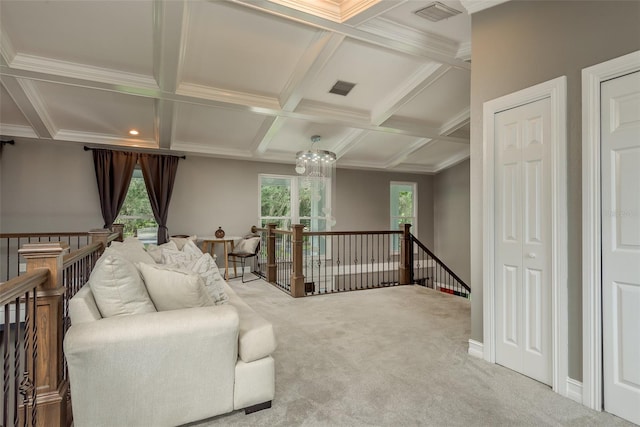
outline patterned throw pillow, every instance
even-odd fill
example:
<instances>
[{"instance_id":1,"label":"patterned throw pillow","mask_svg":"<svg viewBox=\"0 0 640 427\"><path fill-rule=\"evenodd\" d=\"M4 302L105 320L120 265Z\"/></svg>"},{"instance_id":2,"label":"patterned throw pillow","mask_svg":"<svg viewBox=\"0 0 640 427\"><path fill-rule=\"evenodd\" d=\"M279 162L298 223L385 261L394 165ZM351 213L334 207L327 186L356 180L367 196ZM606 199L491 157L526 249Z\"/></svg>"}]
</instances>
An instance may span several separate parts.
<instances>
[{"instance_id":1,"label":"patterned throw pillow","mask_svg":"<svg viewBox=\"0 0 640 427\"><path fill-rule=\"evenodd\" d=\"M228 302L228 297L224 289L225 282L220 273L215 261L210 254L206 253L200 257L185 265L184 268L190 271L197 273L202 279L209 295L214 301L216 305L224 304Z\"/></svg>"}]
</instances>

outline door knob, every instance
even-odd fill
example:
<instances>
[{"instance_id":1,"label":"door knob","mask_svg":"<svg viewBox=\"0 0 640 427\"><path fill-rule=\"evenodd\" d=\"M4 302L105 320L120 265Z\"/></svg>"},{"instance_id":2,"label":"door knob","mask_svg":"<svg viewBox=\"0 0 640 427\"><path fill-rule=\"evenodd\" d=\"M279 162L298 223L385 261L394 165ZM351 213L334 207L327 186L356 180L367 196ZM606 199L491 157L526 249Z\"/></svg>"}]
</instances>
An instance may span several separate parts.
<instances>
[{"instance_id":1,"label":"door knob","mask_svg":"<svg viewBox=\"0 0 640 427\"><path fill-rule=\"evenodd\" d=\"M531 252L526 255L530 258L536 258L536 254L532 252Z\"/></svg>"}]
</instances>

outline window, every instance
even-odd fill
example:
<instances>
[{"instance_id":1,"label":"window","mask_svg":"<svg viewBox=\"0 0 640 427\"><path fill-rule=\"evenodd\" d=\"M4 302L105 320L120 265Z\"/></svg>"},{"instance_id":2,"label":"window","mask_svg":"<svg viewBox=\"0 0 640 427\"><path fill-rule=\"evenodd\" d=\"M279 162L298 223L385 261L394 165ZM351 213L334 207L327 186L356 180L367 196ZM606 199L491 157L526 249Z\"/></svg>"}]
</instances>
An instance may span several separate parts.
<instances>
[{"instance_id":1,"label":"window","mask_svg":"<svg viewBox=\"0 0 640 427\"><path fill-rule=\"evenodd\" d=\"M390 226L392 230L404 229L404 224L412 224L411 233L417 236L417 184L409 182L391 182L390 187ZM399 251L399 240L396 235L393 241L393 251Z\"/></svg>"},{"instance_id":2,"label":"window","mask_svg":"<svg viewBox=\"0 0 640 427\"><path fill-rule=\"evenodd\" d=\"M157 226L151 207L145 183L143 178L141 169L135 168L131 180L123 205L115 222L124 224L124 237L137 235L144 243L151 243L155 244L157 240Z\"/></svg>"},{"instance_id":3,"label":"window","mask_svg":"<svg viewBox=\"0 0 640 427\"><path fill-rule=\"evenodd\" d=\"M311 183L304 178L295 176L259 175L260 185L260 223L263 228L269 223L278 223L278 228L290 229L292 224L304 224L307 231L328 231L331 227L331 187L328 179Z\"/></svg>"}]
</instances>

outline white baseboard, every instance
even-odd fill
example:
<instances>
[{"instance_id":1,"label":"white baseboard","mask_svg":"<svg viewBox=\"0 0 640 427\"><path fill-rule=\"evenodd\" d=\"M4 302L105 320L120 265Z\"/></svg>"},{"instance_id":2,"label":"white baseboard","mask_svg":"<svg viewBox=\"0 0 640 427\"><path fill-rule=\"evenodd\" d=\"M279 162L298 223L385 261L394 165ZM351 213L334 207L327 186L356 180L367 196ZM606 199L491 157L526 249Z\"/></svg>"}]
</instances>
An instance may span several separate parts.
<instances>
[{"instance_id":1,"label":"white baseboard","mask_svg":"<svg viewBox=\"0 0 640 427\"><path fill-rule=\"evenodd\" d=\"M483 343L470 339L469 338L469 343L468 354L475 357L483 359L484 357L484 350Z\"/></svg>"},{"instance_id":2,"label":"white baseboard","mask_svg":"<svg viewBox=\"0 0 640 427\"><path fill-rule=\"evenodd\" d=\"M583 393L582 392L582 382L575 380L571 378L567 377L566 383L567 385L567 397L581 404L583 403L582 398Z\"/></svg>"}]
</instances>

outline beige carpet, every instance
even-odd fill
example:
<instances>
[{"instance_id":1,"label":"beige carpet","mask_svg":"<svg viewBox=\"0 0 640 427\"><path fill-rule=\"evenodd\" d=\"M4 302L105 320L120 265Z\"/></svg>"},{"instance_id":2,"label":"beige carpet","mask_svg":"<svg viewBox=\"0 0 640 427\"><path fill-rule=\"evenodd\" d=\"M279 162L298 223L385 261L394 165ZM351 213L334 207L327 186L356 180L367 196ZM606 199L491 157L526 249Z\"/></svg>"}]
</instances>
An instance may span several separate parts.
<instances>
[{"instance_id":1,"label":"beige carpet","mask_svg":"<svg viewBox=\"0 0 640 427\"><path fill-rule=\"evenodd\" d=\"M262 280L246 284L234 279L230 284L246 302L274 324L279 347L274 355L276 363L276 394L272 408L248 415L241 411L213 418L193 425L200 426L238 425L255 426L558 426L627 426L632 425L612 415L596 412L552 392L549 387L500 366L487 363L467 354L470 325L470 306L467 300L417 286L407 286L293 299Z\"/></svg>"}]
</instances>

